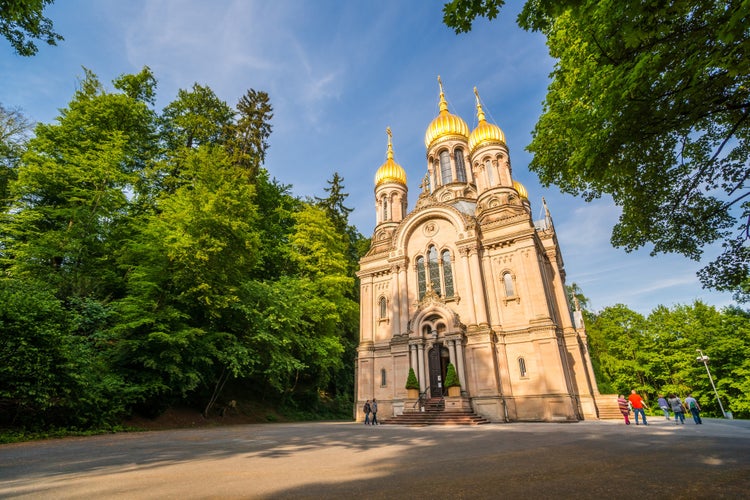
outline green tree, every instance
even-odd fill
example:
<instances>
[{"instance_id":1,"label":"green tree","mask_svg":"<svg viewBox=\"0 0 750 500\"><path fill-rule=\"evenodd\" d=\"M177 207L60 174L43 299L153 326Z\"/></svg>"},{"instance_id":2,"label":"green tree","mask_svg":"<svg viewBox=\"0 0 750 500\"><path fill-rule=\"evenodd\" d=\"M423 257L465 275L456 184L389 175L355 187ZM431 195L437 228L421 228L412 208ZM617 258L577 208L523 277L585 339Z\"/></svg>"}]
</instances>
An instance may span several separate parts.
<instances>
[{"instance_id":1,"label":"green tree","mask_svg":"<svg viewBox=\"0 0 750 500\"><path fill-rule=\"evenodd\" d=\"M240 99L236 107L238 117L234 123L229 127L227 147L234 161L250 172L251 178L255 178L261 166L265 161L266 151L269 146L267 142L272 130L270 121L273 117L273 109L270 103L270 98L266 92L249 89Z\"/></svg>"},{"instance_id":2,"label":"green tree","mask_svg":"<svg viewBox=\"0 0 750 500\"><path fill-rule=\"evenodd\" d=\"M608 193L623 210L613 230L612 243L629 251L653 243L652 254L678 252L698 261L707 245L721 241L724 253L699 273L703 286L735 291L738 300L750 300L750 163L750 121L747 114L750 101L750 29L747 20L747 3L742 0L627 3L571 0L545 1L528 0L517 22L524 28L544 33L551 56L557 59L545 103L528 148L534 155L529 168L538 174L543 185L555 184L565 191L591 200ZM445 5L445 22L459 32L471 29L471 20L482 15L493 19L504 2L497 0L455 0Z\"/></svg>"},{"instance_id":3,"label":"green tree","mask_svg":"<svg viewBox=\"0 0 750 500\"><path fill-rule=\"evenodd\" d=\"M94 74L85 69L86 75L68 108L62 110L56 124L41 124L36 127L34 138L30 140L17 168L17 179L11 185L11 209L6 212L3 227L8 237L3 262L12 276L37 279L56 287L60 297L94 295L103 298L120 292L122 283L115 262L120 238L129 231L129 193L135 189L141 172L153 150L154 115L146 103L122 93L105 92Z\"/></svg>"},{"instance_id":4,"label":"green tree","mask_svg":"<svg viewBox=\"0 0 750 500\"><path fill-rule=\"evenodd\" d=\"M231 108L208 87L195 83L190 91L180 89L176 99L165 107L161 116L162 136L169 151L179 151L183 148L193 148L202 145L215 144L221 144L225 141L227 130L231 125L234 114Z\"/></svg>"},{"instance_id":5,"label":"green tree","mask_svg":"<svg viewBox=\"0 0 750 500\"><path fill-rule=\"evenodd\" d=\"M185 152L181 175L184 183L172 193L164 193L157 201L157 210L143 222L144 226L130 242L121 265L127 266L128 295L114 305L121 317L111 334L117 350L116 365L128 375L130 381L141 389L146 406L158 411L175 399L182 399L197 389L223 383L229 375L241 375L249 361L238 339L244 327L232 319L236 305L243 301L242 290L247 277L257 264L258 236L254 229L257 216L253 187L245 171L236 167L222 147L205 145Z\"/></svg>"},{"instance_id":6,"label":"green tree","mask_svg":"<svg viewBox=\"0 0 750 500\"><path fill-rule=\"evenodd\" d=\"M55 45L64 38L53 31L53 22L43 15L44 7L52 4L55 0L0 0L0 34L8 40L17 54L21 56L33 56L39 51L33 40L41 40L50 45Z\"/></svg>"},{"instance_id":7,"label":"green tree","mask_svg":"<svg viewBox=\"0 0 750 500\"><path fill-rule=\"evenodd\" d=\"M593 320L587 323L587 332L592 354L598 361L605 383L609 383L617 392L626 393L631 389L652 394L654 390L652 383L653 369L651 359L655 351L648 334L645 318L621 304L604 308Z\"/></svg>"}]
</instances>

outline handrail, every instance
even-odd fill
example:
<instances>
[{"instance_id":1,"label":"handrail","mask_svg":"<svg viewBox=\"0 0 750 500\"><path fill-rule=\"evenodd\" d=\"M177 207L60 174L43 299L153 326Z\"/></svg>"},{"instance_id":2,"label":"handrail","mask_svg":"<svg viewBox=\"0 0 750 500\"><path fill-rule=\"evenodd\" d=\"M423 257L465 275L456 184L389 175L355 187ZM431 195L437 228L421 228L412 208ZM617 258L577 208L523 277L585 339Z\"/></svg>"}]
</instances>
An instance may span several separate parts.
<instances>
[{"instance_id":1,"label":"handrail","mask_svg":"<svg viewBox=\"0 0 750 500\"><path fill-rule=\"evenodd\" d=\"M417 408L419 406L423 406L427 398L426 399L426 394L430 391L430 387L428 386L424 391L420 393L418 398L417 399L417 400L413 406L413 408Z\"/></svg>"}]
</instances>

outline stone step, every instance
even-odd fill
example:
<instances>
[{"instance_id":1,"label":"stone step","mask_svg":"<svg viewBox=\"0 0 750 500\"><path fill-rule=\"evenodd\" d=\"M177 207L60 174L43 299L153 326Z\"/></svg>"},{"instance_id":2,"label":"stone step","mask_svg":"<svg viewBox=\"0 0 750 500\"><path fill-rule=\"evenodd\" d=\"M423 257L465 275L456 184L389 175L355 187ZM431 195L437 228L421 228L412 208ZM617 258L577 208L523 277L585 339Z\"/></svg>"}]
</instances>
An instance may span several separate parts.
<instances>
[{"instance_id":1,"label":"stone step","mask_svg":"<svg viewBox=\"0 0 750 500\"><path fill-rule=\"evenodd\" d=\"M470 410L455 410L429 411L410 411L383 421L382 424L411 425L415 426L438 425L479 425L491 423L490 421L474 413Z\"/></svg>"},{"instance_id":2,"label":"stone step","mask_svg":"<svg viewBox=\"0 0 750 500\"><path fill-rule=\"evenodd\" d=\"M599 419L604 420L612 420L616 419L618 420L623 418L618 406L616 394L610 394L608 395L598 395L596 398L596 403L599 413Z\"/></svg>"}]
</instances>

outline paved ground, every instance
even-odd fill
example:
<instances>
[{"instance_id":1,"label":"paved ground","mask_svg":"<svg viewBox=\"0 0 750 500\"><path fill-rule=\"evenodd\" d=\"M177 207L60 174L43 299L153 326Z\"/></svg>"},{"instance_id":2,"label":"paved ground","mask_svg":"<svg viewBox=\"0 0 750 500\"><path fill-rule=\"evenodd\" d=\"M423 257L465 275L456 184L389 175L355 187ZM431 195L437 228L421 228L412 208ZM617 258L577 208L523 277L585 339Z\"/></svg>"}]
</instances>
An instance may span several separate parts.
<instances>
[{"instance_id":1,"label":"paved ground","mask_svg":"<svg viewBox=\"0 0 750 500\"><path fill-rule=\"evenodd\" d=\"M0 446L0 498L183 498L601 498L750 498L750 422L704 419L704 425L678 425L652 416L650 426L628 426L612 421L559 424L543 423L494 424L474 427L437 427L367 426L351 423L273 424L122 434L7 445Z\"/></svg>"}]
</instances>

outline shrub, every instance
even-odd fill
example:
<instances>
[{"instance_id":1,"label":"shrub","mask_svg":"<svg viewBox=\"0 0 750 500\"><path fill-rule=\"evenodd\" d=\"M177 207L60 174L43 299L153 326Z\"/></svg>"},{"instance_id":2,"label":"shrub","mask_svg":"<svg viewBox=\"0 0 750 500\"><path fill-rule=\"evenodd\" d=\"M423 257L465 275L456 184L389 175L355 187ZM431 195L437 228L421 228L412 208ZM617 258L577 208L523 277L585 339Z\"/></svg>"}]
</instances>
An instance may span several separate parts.
<instances>
[{"instance_id":1,"label":"shrub","mask_svg":"<svg viewBox=\"0 0 750 500\"><path fill-rule=\"evenodd\" d=\"M460 382L457 375L454 365L450 362L447 367L446 379L444 384L446 388L453 387L460 387Z\"/></svg>"},{"instance_id":2,"label":"shrub","mask_svg":"<svg viewBox=\"0 0 750 500\"><path fill-rule=\"evenodd\" d=\"M414 371L413 368L410 368L405 387L407 389L414 389L419 390L420 388L419 383L416 376Z\"/></svg>"}]
</instances>

